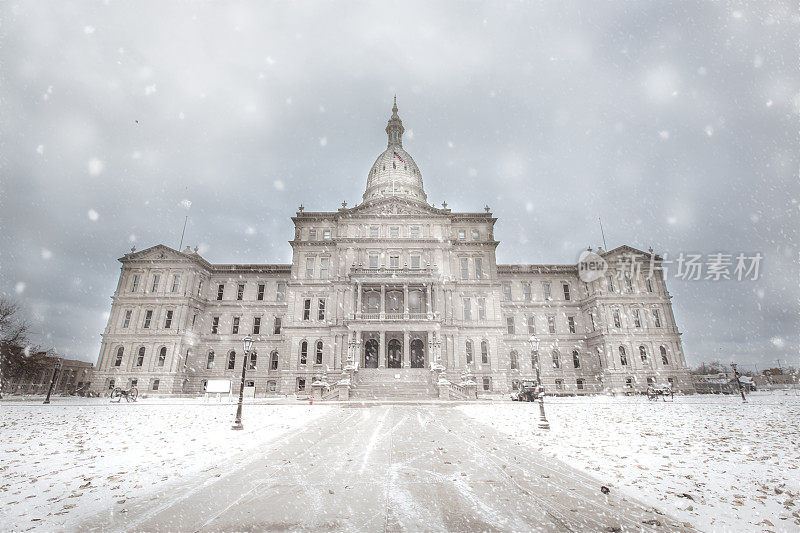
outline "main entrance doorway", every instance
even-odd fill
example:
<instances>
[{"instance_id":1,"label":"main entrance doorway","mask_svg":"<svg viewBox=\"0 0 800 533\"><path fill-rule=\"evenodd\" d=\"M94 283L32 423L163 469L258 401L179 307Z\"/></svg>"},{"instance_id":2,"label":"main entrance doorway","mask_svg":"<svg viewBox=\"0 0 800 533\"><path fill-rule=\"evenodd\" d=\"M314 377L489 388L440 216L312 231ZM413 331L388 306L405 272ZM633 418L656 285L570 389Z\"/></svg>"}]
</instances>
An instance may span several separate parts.
<instances>
[{"instance_id":1,"label":"main entrance doorway","mask_svg":"<svg viewBox=\"0 0 800 533\"><path fill-rule=\"evenodd\" d=\"M378 341L374 339L370 339L365 343L364 352L364 368L378 368L378 363L379 345Z\"/></svg>"},{"instance_id":2,"label":"main entrance doorway","mask_svg":"<svg viewBox=\"0 0 800 533\"><path fill-rule=\"evenodd\" d=\"M414 339L410 344L410 348L411 368L425 368L424 342L420 339Z\"/></svg>"},{"instance_id":3,"label":"main entrance doorway","mask_svg":"<svg viewBox=\"0 0 800 533\"><path fill-rule=\"evenodd\" d=\"M387 345L387 364L388 368L401 368L402 364L402 344L399 340L395 339L391 339Z\"/></svg>"}]
</instances>

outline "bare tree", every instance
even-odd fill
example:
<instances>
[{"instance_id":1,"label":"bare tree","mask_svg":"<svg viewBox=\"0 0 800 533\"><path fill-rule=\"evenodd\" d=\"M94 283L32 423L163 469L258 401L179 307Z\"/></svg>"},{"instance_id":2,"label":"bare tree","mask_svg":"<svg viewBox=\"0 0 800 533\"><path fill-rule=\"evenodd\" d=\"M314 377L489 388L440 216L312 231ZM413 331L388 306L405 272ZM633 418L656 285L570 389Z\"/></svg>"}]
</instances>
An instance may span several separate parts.
<instances>
[{"instance_id":1,"label":"bare tree","mask_svg":"<svg viewBox=\"0 0 800 533\"><path fill-rule=\"evenodd\" d=\"M27 336L28 326L20 316L20 308L17 303L5 298L0 298L0 399L10 380L23 380L36 375L49 366L47 355L31 344Z\"/></svg>"}]
</instances>

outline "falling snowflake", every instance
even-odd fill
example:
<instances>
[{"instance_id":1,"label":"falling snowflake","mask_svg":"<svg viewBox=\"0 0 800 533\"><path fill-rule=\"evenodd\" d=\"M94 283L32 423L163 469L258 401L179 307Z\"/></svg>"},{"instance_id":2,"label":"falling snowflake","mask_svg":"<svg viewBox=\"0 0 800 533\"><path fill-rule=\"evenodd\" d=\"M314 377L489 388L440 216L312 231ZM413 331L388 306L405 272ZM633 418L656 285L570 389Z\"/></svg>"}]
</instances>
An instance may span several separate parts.
<instances>
[{"instance_id":1,"label":"falling snowflake","mask_svg":"<svg viewBox=\"0 0 800 533\"><path fill-rule=\"evenodd\" d=\"M144 90L146 96L147 95L148 96L156 92L156 84L151 84L153 85L146 86Z\"/></svg>"},{"instance_id":2,"label":"falling snowflake","mask_svg":"<svg viewBox=\"0 0 800 533\"><path fill-rule=\"evenodd\" d=\"M275 180L273 183L274 188L279 191L283 191L285 188L284 184L282 180Z\"/></svg>"},{"instance_id":3,"label":"falling snowflake","mask_svg":"<svg viewBox=\"0 0 800 533\"><path fill-rule=\"evenodd\" d=\"M663 130L659 132L659 136L664 140L669 139L670 135L669 131L665 130Z\"/></svg>"},{"instance_id":4,"label":"falling snowflake","mask_svg":"<svg viewBox=\"0 0 800 533\"><path fill-rule=\"evenodd\" d=\"M96 210L92 209L89 209L87 213L88 216L91 221L96 222L99 218L99 214Z\"/></svg>"},{"instance_id":5,"label":"falling snowflake","mask_svg":"<svg viewBox=\"0 0 800 533\"><path fill-rule=\"evenodd\" d=\"M186 209L188 209L191 207L192 203L189 199L183 199L182 201L181 199L180 205Z\"/></svg>"},{"instance_id":6,"label":"falling snowflake","mask_svg":"<svg viewBox=\"0 0 800 533\"><path fill-rule=\"evenodd\" d=\"M44 145L41 145L41 144L37 146L36 151L38 154L43 155L44 151Z\"/></svg>"},{"instance_id":7,"label":"falling snowflake","mask_svg":"<svg viewBox=\"0 0 800 533\"><path fill-rule=\"evenodd\" d=\"M51 259L53 256L53 252L45 248L42 248L41 253L41 255L42 259L47 260Z\"/></svg>"},{"instance_id":8,"label":"falling snowflake","mask_svg":"<svg viewBox=\"0 0 800 533\"><path fill-rule=\"evenodd\" d=\"M15 291L17 294L21 294L25 291L26 287L27 286L25 282L17 282L15 286Z\"/></svg>"},{"instance_id":9,"label":"falling snowflake","mask_svg":"<svg viewBox=\"0 0 800 533\"><path fill-rule=\"evenodd\" d=\"M83 30L86 35L90 35L94 33L96 29L95 27L90 25L86 25L83 29Z\"/></svg>"},{"instance_id":10,"label":"falling snowflake","mask_svg":"<svg viewBox=\"0 0 800 533\"><path fill-rule=\"evenodd\" d=\"M102 173L104 169L104 163L99 159L95 157L89 160L88 165L88 170L91 175L96 176Z\"/></svg>"},{"instance_id":11,"label":"falling snowflake","mask_svg":"<svg viewBox=\"0 0 800 533\"><path fill-rule=\"evenodd\" d=\"M325 137L323 137L319 139L319 145L323 147L327 145L327 138Z\"/></svg>"}]
</instances>

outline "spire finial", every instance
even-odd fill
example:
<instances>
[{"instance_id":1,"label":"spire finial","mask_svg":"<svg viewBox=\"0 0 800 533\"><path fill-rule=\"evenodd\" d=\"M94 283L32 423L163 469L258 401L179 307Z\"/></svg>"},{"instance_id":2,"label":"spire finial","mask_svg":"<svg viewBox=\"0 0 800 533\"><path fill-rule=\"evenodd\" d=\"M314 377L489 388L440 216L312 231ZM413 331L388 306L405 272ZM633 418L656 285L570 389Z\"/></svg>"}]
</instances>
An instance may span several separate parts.
<instances>
[{"instance_id":1,"label":"spire finial","mask_svg":"<svg viewBox=\"0 0 800 533\"><path fill-rule=\"evenodd\" d=\"M387 125L386 131L388 135L389 145L395 144L402 147L402 135L404 131L401 120L398 115L398 109L396 103L396 94L393 100L392 114Z\"/></svg>"}]
</instances>

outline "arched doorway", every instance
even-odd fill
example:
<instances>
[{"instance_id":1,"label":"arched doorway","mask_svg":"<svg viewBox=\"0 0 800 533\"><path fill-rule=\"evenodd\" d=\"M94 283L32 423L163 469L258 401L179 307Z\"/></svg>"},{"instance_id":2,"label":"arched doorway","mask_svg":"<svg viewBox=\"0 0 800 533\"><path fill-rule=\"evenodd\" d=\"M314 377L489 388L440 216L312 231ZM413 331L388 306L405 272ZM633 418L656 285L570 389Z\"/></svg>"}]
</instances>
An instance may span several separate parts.
<instances>
[{"instance_id":1,"label":"arched doorway","mask_svg":"<svg viewBox=\"0 0 800 533\"><path fill-rule=\"evenodd\" d=\"M402 344L399 340L395 339L391 339L387 345L387 366L390 368L401 368L402 364Z\"/></svg>"},{"instance_id":2,"label":"arched doorway","mask_svg":"<svg viewBox=\"0 0 800 533\"><path fill-rule=\"evenodd\" d=\"M374 339L370 339L365 343L364 348L364 368L378 368L378 341Z\"/></svg>"},{"instance_id":3,"label":"arched doorway","mask_svg":"<svg viewBox=\"0 0 800 533\"><path fill-rule=\"evenodd\" d=\"M425 363L424 342L420 339L414 339L410 344L411 368L425 368Z\"/></svg>"}]
</instances>

